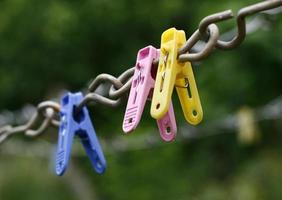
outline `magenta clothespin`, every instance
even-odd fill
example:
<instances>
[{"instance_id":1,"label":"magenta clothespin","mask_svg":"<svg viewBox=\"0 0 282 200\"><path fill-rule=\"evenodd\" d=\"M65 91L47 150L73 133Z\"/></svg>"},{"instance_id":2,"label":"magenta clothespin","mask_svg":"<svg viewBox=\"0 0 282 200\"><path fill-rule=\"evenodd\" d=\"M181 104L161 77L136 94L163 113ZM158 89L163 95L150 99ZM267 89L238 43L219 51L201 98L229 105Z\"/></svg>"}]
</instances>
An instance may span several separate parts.
<instances>
[{"instance_id":1,"label":"magenta clothespin","mask_svg":"<svg viewBox=\"0 0 282 200\"><path fill-rule=\"evenodd\" d=\"M133 76L131 88L123 123L123 132L128 133L135 129L139 123L143 112L146 101L150 98L150 94L152 94L154 88L155 78L153 66L153 61L159 58L159 50L151 46L149 46L139 50L135 67L135 71ZM175 138L177 130L174 112L172 102L168 112L162 119L156 121L157 122L162 139L166 141L171 141Z\"/></svg>"}]
</instances>

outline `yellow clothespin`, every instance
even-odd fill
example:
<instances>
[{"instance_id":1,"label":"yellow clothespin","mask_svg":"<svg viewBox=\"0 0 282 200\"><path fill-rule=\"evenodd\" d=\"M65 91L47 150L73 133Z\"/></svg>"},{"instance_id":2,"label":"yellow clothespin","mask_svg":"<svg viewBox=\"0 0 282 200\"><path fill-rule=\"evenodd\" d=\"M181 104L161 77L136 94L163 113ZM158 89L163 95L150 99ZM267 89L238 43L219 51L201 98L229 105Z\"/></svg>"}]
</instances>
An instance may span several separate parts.
<instances>
[{"instance_id":1,"label":"yellow clothespin","mask_svg":"<svg viewBox=\"0 0 282 200\"><path fill-rule=\"evenodd\" d=\"M246 106L244 106L240 108L237 114L237 119L238 135L238 139L241 144L246 145L251 145L259 142L261 138L260 130L259 129L258 125L255 120L255 115L254 111L250 108Z\"/></svg>"},{"instance_id":2,"label":"yellow clothespin","mask_svg":"<svg viewBox=\"0 0 282 200\"><path fill-rule=\"evenodd\" d=\"M151 109L151 114L153 118L158 119L162 118L167 112L170 104L173 91L175 86L176 88L183 112L185 117L188 122L194 125L200 123L203 117L203 113L193 73L192 67L190 62L182 63L178 62L178 50L186 41L185 31L180 30L176 30L175 28L171 28L163 32L161 39L161 45L159 62L157 74L155 83L155 87L152 100Z\"/></svg>"}]
</instances>

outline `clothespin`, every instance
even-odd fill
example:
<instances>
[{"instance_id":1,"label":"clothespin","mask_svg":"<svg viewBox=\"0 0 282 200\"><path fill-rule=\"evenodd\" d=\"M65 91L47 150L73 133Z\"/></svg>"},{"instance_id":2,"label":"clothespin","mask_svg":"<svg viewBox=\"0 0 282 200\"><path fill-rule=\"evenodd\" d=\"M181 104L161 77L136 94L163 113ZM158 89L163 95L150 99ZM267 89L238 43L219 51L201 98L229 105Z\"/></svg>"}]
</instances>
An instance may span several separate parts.
<instances>
[{"instance_id":1,"label":"clothespin","mask_svg":"<svg viewBox=\"0 0 282 200\"><path fill-rule=\"evenodd\" d=\"M80 112L76 114L75 110L78 104L82 101L83 97L82 93L68 93L62 98L61 103L61 109L60 114L61 122L59 130L59 137L56 156L56 174L60 176L64 173L67 168L69 162L71 149L73 141L74 136L78 136L80 138L86 152L90 160L92 165L97 173L101 174L105 171L106 167L106 161L104 157L103 152L101 148L86 107L84 106Z\"/></svg>"},{"instance_id":2,"label":"clothespin","mask_svg":"<svg viewBox=\"0 0 282 200\"><path fill-rule=\"evenodd\" d=\"M139 50L135 67L135 71L133 77L130 93L127 105L123 123L123 130L126 134L132 131L136 128L140 121L144 108L146 102L150 97L154 88L155 80L155 73L153 63L154 60L158 59L159 55L159 50L151 46L149 46ZM157 122L159 129L161 137L166 141L170 141L174 139L177 131L173 107L171 103L168 112L161 118Z\"/></svg>"},{"instance_id":3,"label":"clothespin","mask_svg":"<svg viewBox=\"0 0 282 200\"><path fill-rule=\"evenodd\" d=\"M254 110L247 106L244 106L240 108L237 114L237 123L238 133L237 137L241 145L253 145L259 142L260 142L261 136L261 134L257 123L256 123Z\"/></svg>"},{"instance_id":4,"label":"clothespin","mask_svg":"<svg viewBox=\"0 0 282 200\"><path fill-rule=\"evenodd\" d=\"M161 39L161 45L159 63L151 107L151 114L153 118L158 119L162 118L167 112L169 108L174 87L176 87L177 93L180 100L181 106L185 117L188 122L194 125L200 123L203 117L203 113L197 89L196 84L191 65L189 62L181 63L177 60L178 56L178 50L186 41L185 32L181 30L177 30L174 28L170 28L163 33Z\"/></svg>"}]
</instances>

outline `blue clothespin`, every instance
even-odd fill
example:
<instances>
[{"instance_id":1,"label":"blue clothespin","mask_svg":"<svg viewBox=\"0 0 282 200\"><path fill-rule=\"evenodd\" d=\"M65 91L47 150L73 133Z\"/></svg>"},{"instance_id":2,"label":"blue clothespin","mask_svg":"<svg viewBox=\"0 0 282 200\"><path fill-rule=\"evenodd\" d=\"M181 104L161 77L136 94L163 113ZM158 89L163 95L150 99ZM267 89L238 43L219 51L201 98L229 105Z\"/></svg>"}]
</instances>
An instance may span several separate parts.
<instances>
[{"instance_id":1,"label":"blue clothespin","mask_svg":"<svg viewBox=\"0 0 282 200\"><path fill-rule=\"evenodd\" d=\"M83 97L82 93L67 93L61 100L61 112L60 110L61 124L59 130L59 137L56 156L56 174L60 176L63 175L68 166L73 139L75 135L79 136L92 165L97 173L101 174L105 171L106 167L106 161L104 157L103 152L101 148L94 129L91 121L89 115L87 108L85 107L77 114L75 114L75 109L80 102L82 101Z\"/></svg>"}]
</instances>

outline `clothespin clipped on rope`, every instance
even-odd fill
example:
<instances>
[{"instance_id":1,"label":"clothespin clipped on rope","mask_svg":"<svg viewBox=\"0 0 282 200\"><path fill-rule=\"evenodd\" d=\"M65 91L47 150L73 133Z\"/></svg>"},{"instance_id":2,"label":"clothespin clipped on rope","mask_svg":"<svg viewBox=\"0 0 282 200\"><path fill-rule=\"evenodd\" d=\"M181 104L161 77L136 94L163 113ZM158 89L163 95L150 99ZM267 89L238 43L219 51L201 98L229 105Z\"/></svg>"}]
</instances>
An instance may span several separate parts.
<instances>
[{"instance_id":1,"label":"clothespin clipped on rope","mask_svg":"<svg viewBox=\"0 0 282 200\"><path fill-rule=\"evenodd\" d=\"M128 133L135 129L139 123L147 100L150 99L154 88L156 71L155 67L153 65L153 61L159 58L159 50L158 50L152 46L148 46L138 51L136 65L132 83L129 97L126 109L123 124L123 132ZM157 122L162 139L166 141L171 141L175 138L177 130L176 124L173 107L172 103L170 103L169 108L162 118L158 119Z\"/></svg>"},{"instance_id":2,"label":"clothespin clipped on rope","mask_svg":"<svg viewBox=\"0 0 282 200\"><path fill-rule=\"evenodd\" d=\"M106 167L106 161L104 157L103 152L101 148L86 107L84 106L80 112L76 113L75 111L78 104L82 101L83 97L82 93L68 93L62 98L61 103L61 109L60 114L61 122L59 130L59 137L56 156L56 174L60 176L64 174L69 162L71 149L74 137L75 136L79 137L90 160L92 165L97 173L101 174L105 171Z\"/></svg>"},{"instance_id":3,"label":"clothespin clipped on rope","mask_svg":"<svg viewBox=\"0 0 282 200\"><path fill-rule=\"evenodd\" d=\"M161 45L159 63L154 90L151 107L151 114L153 118L158 119L162 118L167 112L169 108L174 87L176 87L177 92L181 105L185 118L189 123L195 125L201 122L203 117L203 113L199 96L197 89L195 80L192 68L191 63L188 62L182 63L178 61L178 51L181 46L186 42L185 32L181 30L177 30L174 28L170 28L163 33L161 39Z\"/></svg>"},{"instance_id":4,"label":"clothespin clipped on rope","mask_svg":"<svg viewBox=\"0 0 282 200\"><path fill-rule=\"evenodd\" d=\"M240 144L247 145L251 145L255 144L259 142L261 137L260 131L258 125L255 120L255 115L254 111L250 108L246 106L242 106L238 111L237 116L237 120L238 134L237 136L240 143Z\"/></svg>"}]
</instances>

